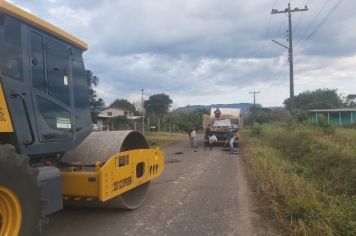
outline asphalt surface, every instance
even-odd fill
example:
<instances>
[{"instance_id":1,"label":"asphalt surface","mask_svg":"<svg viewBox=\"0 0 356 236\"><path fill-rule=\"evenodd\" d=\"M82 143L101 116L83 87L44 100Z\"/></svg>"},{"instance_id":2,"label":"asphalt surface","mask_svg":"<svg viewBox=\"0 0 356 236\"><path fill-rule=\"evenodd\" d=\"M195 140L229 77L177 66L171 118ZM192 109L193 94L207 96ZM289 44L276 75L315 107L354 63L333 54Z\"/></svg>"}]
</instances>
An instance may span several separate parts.
<instances>
[{"instance_id":1,"label":"asphalt surface","mask_svg":"<svg viewBox=\"0 0 356 236\"><path fill-rule=\"evenodd\" d=\"M133 235L267 235L269 231L268 227L257 213L253 201L253 195L250 191L241 158L237 153L232 154L222 151L222 147L216 147L211 151L203 147L201 141L199 149L191 149L187 141L178 144L165 149L166 161L164 173L151 183L150 191L144 204L138 210L130 211L103 209L67 208L50 216L50 223L44 227L43 235L59 236L84 235L88 236Z\"/></svg>"}]
</instances>

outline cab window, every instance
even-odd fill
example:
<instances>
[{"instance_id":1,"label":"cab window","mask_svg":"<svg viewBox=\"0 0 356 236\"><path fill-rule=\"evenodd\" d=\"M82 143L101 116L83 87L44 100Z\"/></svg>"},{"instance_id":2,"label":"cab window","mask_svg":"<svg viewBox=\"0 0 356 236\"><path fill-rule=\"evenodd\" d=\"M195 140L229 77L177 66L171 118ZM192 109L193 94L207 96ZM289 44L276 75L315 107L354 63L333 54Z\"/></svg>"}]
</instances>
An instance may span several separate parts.
<instances>
[{"instance_id":1,"label":"cab window","mask_svg":"<svg viewBox=\"0 0 356 236\"><path fill-rule=\"evenodd\" d=\"M68 69L69 49L64 45L56 41L46 37L47 63L47 71L48 91L49 95L57 99L67 105L70 105L69 86L70 81L69 80Z\"/></svg>"},{"instance_id":2,"label":"cab window","mask_svg":"<svg viewBox=\"0 0 356 236\"><path fill-rule=\"evenodd\" d=\"M45 73L44 68L43 41L43 36L35 32L31 32L30 34L31 66L31 71L33 87L44 92L45 92Z\"/></svg>"},{"instance_id":3,"label":"cab window","mask_svg":"<svg viewBox=\"0 0 356 236\"><path fill-rule=\"evenodd\" d=\"M3 57L2 66L2 73L7 76L16 80L23 81L22 53L21 25L19 21L9 16L2 16L0 20L4 24L3 38L3 42L0 49L1 51L1 56Z\"/></svg>"}]
</instances>

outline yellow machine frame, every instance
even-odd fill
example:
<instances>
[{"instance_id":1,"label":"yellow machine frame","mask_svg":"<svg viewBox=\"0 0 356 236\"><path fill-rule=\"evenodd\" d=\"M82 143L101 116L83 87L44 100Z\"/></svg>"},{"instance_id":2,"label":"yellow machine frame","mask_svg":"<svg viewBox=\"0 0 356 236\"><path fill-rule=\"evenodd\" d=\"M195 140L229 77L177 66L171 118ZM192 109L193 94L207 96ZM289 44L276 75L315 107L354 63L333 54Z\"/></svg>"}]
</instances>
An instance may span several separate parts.
<instances>
[{"instance_id":1,"label":"yellow machine frame","mask_svg":"<svg viewBox=\"0 0 356 236\"><path fill-rule=\"evenodd\" d=\"M88 200L93 199L97 199L102 202L104 202L132 189L159 176L162 172L164 168L164 153L158 148L155 149L140 149L123 152L116 154L112 157L103 165L99 162L97 163L94 171L86 171L71 169L66 171L62 171L63 187L63 194L64 198L73 198L75 201L83 198Z\"/></svg>"},{"instance_id":2,"label":"yellow machine frame","mask_svg":"<svg viewBox=\"0 0 356 236\"><path fill-rule=\"evenodd\" d=\"M10 133L14 132L13 126L11 120L8 109L5 97L3 91L1 83L1 80L0 83L0 133L2 133L6 132Z\"/></svg>"}]
</instances>

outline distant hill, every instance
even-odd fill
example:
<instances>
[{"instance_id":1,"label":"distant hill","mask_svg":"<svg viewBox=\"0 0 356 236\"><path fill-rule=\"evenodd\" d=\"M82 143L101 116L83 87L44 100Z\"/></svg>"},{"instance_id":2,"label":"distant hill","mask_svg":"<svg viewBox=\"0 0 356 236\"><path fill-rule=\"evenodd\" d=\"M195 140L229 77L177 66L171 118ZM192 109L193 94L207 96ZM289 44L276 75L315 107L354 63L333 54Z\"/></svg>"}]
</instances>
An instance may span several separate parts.
<instances>
[{"instance_id":1,"label":"distant hill","mask_svg":"<svg viewBox=\"0 0 356 236\"><path fill-rule=\"evenodd\" d=\"M241 110L241 114L244 114L248 112L253 105L254 104L248 103L235 103L233 104L221 104L203 105L189 105L182 107L177 108L176 111L185 112L193 111L195 110L206 109L210 110L210 108L238 108ZM262 105L258 104L256 104L256 107L258 107L262 108Z\"/></svg>"}]
</instances>

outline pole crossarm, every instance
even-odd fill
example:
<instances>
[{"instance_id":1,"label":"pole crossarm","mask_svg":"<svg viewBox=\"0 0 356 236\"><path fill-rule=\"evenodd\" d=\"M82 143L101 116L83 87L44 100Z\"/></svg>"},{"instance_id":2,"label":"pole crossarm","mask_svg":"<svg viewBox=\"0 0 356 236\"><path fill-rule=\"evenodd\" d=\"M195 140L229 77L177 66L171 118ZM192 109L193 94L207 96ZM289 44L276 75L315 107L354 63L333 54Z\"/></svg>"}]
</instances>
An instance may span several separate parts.
<instances>
[{"instance_id":1,"label":"pole crossarm","mask_svg":"<svg viewBox=\"0 0 356 236\"><path fill-rule=\"evenodd\" d=\"M284 9L286 10L280 11L276 9L272 9L271 14L280 14L287 13L292 12L290 13L296 12L307 11L309 10L307 6L305 6L305 7L301 9L297 8L296 8L292 10L289 8Z\"/></svg>"},{"instance_id":2,"label":"pole crossarm","mask_svg":"<svg viewBox=\"0 0 356 236\"><path fill-rule=\"evenodd\" d=\"M278 42L279 41L273 40L272 39L273 42L289 50L289 47L284 45L283 44Z\"/></svg>"}]
</instances>

